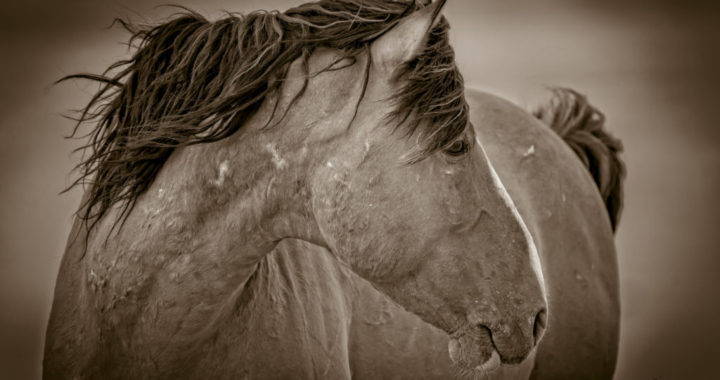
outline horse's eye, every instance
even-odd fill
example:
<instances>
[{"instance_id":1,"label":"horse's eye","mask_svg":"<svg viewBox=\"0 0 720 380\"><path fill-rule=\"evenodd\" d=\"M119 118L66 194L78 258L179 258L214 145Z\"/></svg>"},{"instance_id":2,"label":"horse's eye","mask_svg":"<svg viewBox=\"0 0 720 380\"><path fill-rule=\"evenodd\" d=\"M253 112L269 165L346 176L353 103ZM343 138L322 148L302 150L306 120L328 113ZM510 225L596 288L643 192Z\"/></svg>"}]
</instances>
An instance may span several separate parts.
<instances>
[{"instance_id":1,"label":"horse's eye","mask_svg":"<svg viewBox=\"0 0 720 380\"><path fill-rule=\"evenodd\" d=\"M445 148L445 153L451 156L459 156L464 154L468 152L469 148L469 144L463 139L464 140L460 140L456 141L446 149Z\"/></svg>"}]
</instances>

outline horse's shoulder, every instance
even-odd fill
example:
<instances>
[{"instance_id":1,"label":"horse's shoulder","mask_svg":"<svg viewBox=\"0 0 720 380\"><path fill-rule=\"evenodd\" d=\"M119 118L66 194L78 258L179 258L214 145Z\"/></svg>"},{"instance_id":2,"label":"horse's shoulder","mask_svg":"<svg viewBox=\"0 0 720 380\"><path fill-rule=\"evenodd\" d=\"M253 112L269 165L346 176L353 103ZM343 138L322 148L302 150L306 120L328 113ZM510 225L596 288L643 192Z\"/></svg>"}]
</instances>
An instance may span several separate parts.
<instances>
[{"instance_id":1,"label":"horse's shoulder","mask_svg":"<svg viewBox=\"0 0 720 380\"><path fill-rule=\"evenodd\" d=\"M43 364L44 377L71 378L77 377L80 366L91 361L94 354L92 346L99 338L96 333L94 314L87 310L88 306L86 302L88 292L87 287L88 276L83 263L83 258L85 254L86 232L86 226L80 218L75 218L62 259L54 291L53 303L46 332L47 336Z\"/></svg>"}]
</instances>

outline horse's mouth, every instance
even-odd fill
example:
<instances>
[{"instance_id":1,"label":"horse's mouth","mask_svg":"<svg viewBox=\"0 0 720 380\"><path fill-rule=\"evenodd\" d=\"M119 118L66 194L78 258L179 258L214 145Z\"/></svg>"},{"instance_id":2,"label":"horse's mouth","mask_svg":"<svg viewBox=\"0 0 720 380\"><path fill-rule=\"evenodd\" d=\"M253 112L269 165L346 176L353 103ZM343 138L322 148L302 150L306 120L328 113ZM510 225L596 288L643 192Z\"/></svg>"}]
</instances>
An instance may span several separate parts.
<instances>
[{"instance_id":1,"label":"horse's mouth","mask_svg":"<svg viewBox=\"0 0 720 380\"><path fill-rule=\"evenodd\" d=\"M492 341L490 331L486 328L482 326L475 326L467 325L457 331L452 335L448 345L449 354L453 363L463 369L480 371L485 373L490 372L500 367L501 363L500 357Z\"/></svg>"}]
</instances>

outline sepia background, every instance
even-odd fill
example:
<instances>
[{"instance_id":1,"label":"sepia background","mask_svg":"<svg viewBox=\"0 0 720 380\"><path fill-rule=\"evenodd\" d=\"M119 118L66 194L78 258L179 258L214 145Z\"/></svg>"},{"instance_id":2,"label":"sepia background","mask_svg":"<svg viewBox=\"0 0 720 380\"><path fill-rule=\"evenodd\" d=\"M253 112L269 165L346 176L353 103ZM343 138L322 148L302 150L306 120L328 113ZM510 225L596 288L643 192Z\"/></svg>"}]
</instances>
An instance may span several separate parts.
<instances>
[{"instance_id":1,"label":"sepia background","mask_svg":"<svg viewBox=\"0 0 720 380\"><path fill-rule=\"evenodd\" d=\"M720 201L720 117L716 116L720 107L720 2L693 1L450 0L445 13L452 25L452 41L467 84L491 91L530 108L547 97L547 85L564 85L581 91L607 116L607 127L624 142L629 175L626 184L626 206L617 236L622 292L622 326L617 379L672 379L705 378L717 373L720 356ZM79 71L99 72L126 53L126 35L117 28L108 28L114 16L122 16L137 20L158 20L175 10L155 7L168 1L113 0L25 0L0 3L0 379L39 379L43 338L59 263L80 192L58 193L74 179L70 171L80 156L70 154L81 142L62 138L71 131L72 123L60 115L85 104L95 87L79 81L53 86L55 79ZM284 9L299 2L285 0L177 1L214 18L223 10Z\"/></svg>"}]
</instances>

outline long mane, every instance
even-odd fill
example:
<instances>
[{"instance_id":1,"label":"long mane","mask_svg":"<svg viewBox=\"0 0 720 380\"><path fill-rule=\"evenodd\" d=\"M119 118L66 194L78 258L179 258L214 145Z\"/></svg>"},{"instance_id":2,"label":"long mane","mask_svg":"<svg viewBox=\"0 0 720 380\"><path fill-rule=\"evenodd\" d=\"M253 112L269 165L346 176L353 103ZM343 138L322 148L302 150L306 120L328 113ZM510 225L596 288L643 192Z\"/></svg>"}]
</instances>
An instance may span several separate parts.
<instances>
[{"instance_id":1,"label":"long mane","mask_svg":"<svg viewBox=\"0 0 720 380\"><path fill-rule=\"evenodd\" d=\"M129 214L139 195L148 188L174 149L178 147L221 140L235 133L258 109L267 96L278 90L291 63L298 58L306 60L319 46L340 49L348 58L367 51L370 43L393 27L404 16L424 6L421 1L351 0L324 0L295 7L283 13L258 11L244 15L232 13L216 21L210 21L188 8L159 25L138 25L125 21L119 22L131 35L129 45L136 47L131 57L114 63L102 74L76 74L61 79L83 78L99 82L101 86L81 112L72 136L77 137L80 125L87 123L93 124L87 144L78 149L85 152L77 169L81 175L70 187L80 184L89 186L85 200L78 210L78 216L93 226L115 203L123 206L120 218ZM463 95L463 81L454 62L454 53L448 42L448 24L443 18L431 32L426 49L422 54L397 72L395 78L404 84L392 100L395 106L389 117L401 121L412 118L408 134L420 134L425 155L450 145L466 128L468 111Z\"/></svg>"}]
</instances>

